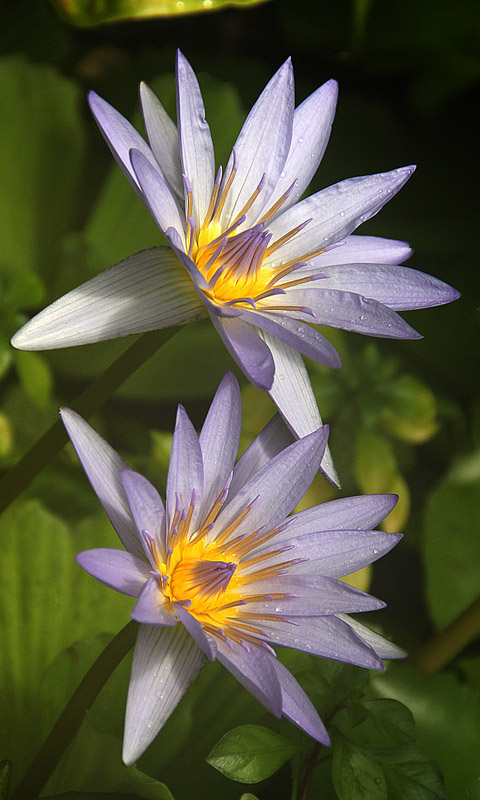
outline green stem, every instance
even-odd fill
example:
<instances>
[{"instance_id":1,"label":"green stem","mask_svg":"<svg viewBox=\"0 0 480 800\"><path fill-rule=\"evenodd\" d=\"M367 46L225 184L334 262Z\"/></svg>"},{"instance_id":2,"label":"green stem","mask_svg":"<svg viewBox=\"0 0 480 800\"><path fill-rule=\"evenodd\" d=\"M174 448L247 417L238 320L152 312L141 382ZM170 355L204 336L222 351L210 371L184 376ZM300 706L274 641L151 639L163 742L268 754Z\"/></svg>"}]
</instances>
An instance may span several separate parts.
<instances>
[{"instance_id":1,"label":"green stem","mask_svg":"<svg viewBox=\"0 0 480 800\"><path fill-rule=\"evenodd\" d=\"M102 375L93 381L71 406L82 416L87 418L101 407L117 388L178 331L178 327L143 334L130 345ZM63 424L59 418L18 462L4 476L0 482L0 513L6 509L31 482L65 444L68 438Z\"/></svg>"},{"instance_id":2,"label":"green stem","mask_svg":"<svg viewBox=\"0 0 480 800\"><path fill-rule=\"evenodd\" d=\"M420 669L427 674L433 674L439 671L451 661L472 641L480 634L480 596L443 631L423 648L415 657L415 662Z\"/></svg>"},{"instance_id":3,"label":"green stem","mask_svg":"<svg viewBox=\"0 0 480 800\"><path fill-rule=\"evenodd\" d=\"M137 630L137 623L131 620L110 642L93 664L82 680L39 751L30 767L11 796L10 800L32 800L38 796L47 782L63 754L79 729L86 712L91 706L109 677L133 646Z\"/></svg>"}]
</instances>

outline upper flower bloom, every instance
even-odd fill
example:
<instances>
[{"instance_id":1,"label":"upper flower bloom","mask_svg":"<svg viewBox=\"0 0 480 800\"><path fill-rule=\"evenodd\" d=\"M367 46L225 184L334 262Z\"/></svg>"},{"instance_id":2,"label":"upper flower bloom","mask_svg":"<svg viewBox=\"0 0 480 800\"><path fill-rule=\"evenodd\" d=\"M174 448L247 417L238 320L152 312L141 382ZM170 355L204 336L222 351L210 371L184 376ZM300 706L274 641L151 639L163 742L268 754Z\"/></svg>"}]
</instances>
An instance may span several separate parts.
<instances>
[{"instance_id":1,"label":"upper flower bloom","mask_svg":"<svg viewBox=\"0 0 480 800\"><path fill-rule=\"evenodd\" d=\"M396 544L401 536L372 530L396 504L395 495L364 496L332 501L285 519L304 494L318 469L328 439L325 427L295 442L277 416L269 423L234 467L240 433L241 415L239 387L233 375L227 373L216 394L199 437L181 405L178 410L167 480L165 508L156 490L145 478L129 469L117 453L76 413L65 408L61 414L71 439L91 483L126 550L97 549L80 553L77 560L85 570L112 588L137 598L132 617L140 622L127 703L123 756L126 763L135 762L165 723L205 660L217 658L273 715L284 715L318 741L328 744L330 739L313 705L288 670L277 659L272 646L284 646L374 669L384 669L381 659L403 657L403 651L345 614L378 609L385 604L337 579L378 559Z\"/></svg>"},{"instance_id":2,"label":"upper flower bloom","mask_svg":"<svg viewBox=\"0 0 480 800\"><path fill-rule=\"evenodd\" d=\"M224 173L215 167L213 145L197 80L185 57L177 53L177 129L156 96L143 84L140 93L148 144L123 116L93 92L89 97L93 114L119 165L151 213L173 249L155 248L136 254L58 300L23 327L11 340L19 349L48 349L92 342L192 321L208 313L233 358L256 387L267 390L292 430L300 437L320 427L321 421L300 353L332 367L340 367L340 358L330 343L308 323L319 323L381 337L415 338L419 336L395 311L444 304L459 296L453 288L423 273L397 266L412 253L404 242L351 235L358 225L376 214L409 178L415 167L345 180L300 201L320 162L328 141L337 98L337 83L329 80L295 109L293 73L290 59L274 75L250 112L236 142ZM333 465L324 462L324 468L333 476Z\"/></svg>"}]
</instances>

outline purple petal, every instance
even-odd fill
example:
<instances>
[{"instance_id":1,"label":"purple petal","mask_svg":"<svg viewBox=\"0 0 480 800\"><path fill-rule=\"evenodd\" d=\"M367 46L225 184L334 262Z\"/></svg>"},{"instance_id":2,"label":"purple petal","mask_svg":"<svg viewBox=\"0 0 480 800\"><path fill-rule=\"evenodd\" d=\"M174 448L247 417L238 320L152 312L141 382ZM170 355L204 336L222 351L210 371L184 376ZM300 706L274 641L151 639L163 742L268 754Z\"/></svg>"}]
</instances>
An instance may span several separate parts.
<instances>
[{"instance_id":1,"label":"purple petal","mask_svg":"<svg viewBox=\"0 0 480 800\"><path fill-rule=\"evenodd\" d=\"M266 425L243 454L235 466L229 490L229 499L233 498L248 480L275 456L288 446L293 443L294 439L281 417L277 414Z\"/></svg>"},{"instance_id":2,"label":"purple petal","mask_svg":"<svg viewBox=\"0 0 480 800\"><path fill-rule=\"evenodd\" d=\"M283 342L290 347L320 363L333 368L341 368L341 361L339 355L331 343L320 333L308 325L279 313L242 310L242 318L257 327Z\"/></svg>"},{"instance_id":3,"label":"purple petal","mask_svg":"<svg viewBox=\"0 0 480 800\"><path fill-rule=\"evenodd\" d=\"M403 649L379 634L371 630L367 627L356 620L344 615L339 615L339 619L343 621L354 631L356 635L375 651L380 659L389 660L399 659L405 657L409 654Z\"/></svg>"},{"instance_id":4,"label":"purple petal","mask_svg":"<svg viewBox=\"0 0 480 800\"><path fill-rule=\"evenodd\" d=\"M409 258L413 252L408 243L401 241L372 236L351 235L346 237L343 243L330 249L311 260L308 264L315 265L316 271L324 267L335 265L355 263L373 263L397 265Z\"/></svg>"},{"instance_id":5,"label":"purple petal","mask_svg":"<svg viewBox=\"0 0 480 800\"><path fill-rule=\"evenodd\" d=\"M299 617L295 619L296 625L288 624L283 622L263 621L261 625L266 641L273 646L278 645L292 648L330 659L354 664L368 668L383 670L384 665L370 646L353 631L352 627L342 619L334 615L322 617L306 618Z\"/></svg>"},{"instance_id":6,"label":"purple petal","mask_svg":"<svg viewBox=\"0 0 480 800\"><path fill-rule=\"evenodd\" d=\"M275 362L275 376L269 395L286 423L295 435L300 438L309 434L321 427L322 422L308 374L301 355L295 350L264 331L263 336L271 351ZM327 444L320 468L326 478L336 487L340 486L339 479Z\"/></svg>"},{"instance_id":7,"label":"purple petal","mask_svg":"<svg viewBox=\"0 0 480 800\"><path fill-rule=\"evenodd\" d=\"M140 86L140 97L145 127L151 148L166 180L172 190L178 198L183 200L183 194L182 167L179 148L177 128L169 116L161 102L149 86L142 82Z\"/></svg>"},{"instance_id":8,"label":"purple petal","mask_svg":"<svg viewBox=\"0 0 480 800\"><path fill-rule=\"evenodd\" d=\"M206 315L206 311L187 275L174 254L166 248L151 248L129 257L68 293L53 303L24 325L12 338L12 344L19 349L30 350L53 349L96 342L151 330L174 326L199 319Z\"/></svg>"},{"instance_id":9,"label":"purple petal","mask_svg":"<svg viewBox=\"0 0 480 800\"><path fill-rule=\"evenodd\" d=\"M250 533L261 527L273 528L282 522L303 496L317 471L326 445L329 427L325 427L294 443L280 453L254 475L219 513L210 534L212 540L229 526L247 507L251 506L248 514L235 528L233 536Z\"/></svg>"},{"instance_id":10,"label":"purple petal","mask_svg":"<svg viewBox=\"0 0 480 800\"><path fill-rule=\"evenodd\" d=\"M380 302L349 291L344 291L311 286L307 288L293 288L288 293L288 301L283 295L279 295L279 304L308 305L316 314L316 324L325 325L381 338L403 338L414 339L423 338L417 332L392 310Z\"/></svg>"},{"instance_id":11,"label":"purple petal","mask_svg":"<svg viewBox=\"0 0 480 800\"><path fill-rule=\"evenodd\" d=\"M237 380L233 374L228 372L221 382L213 400L202 428L199 439L203 459L204 471L204 489L199 519L202 520L222 491L233 468L238 450L241 426L241 404L240 391Z\"/></svg>"},{"instance_id":12,"label":"purple petal","mask_svg":"<svg viewBox=\"0 0 480 800\"><path fill-rule=\"evenodd\" d=\"M317 170L326 148L330 135L338 94L338 86L335 80L329 80L304 100L302 104L294 110L292 140L287 160L269 204L271 205L297 180L295 187L281 207L282 213L300 199Z\"/></svg>"},{"instance_id":13,"label":"purple petal","mask_svg":"<svg viewBox=\"0 0 480 800\"><path fill-rule=\"evenodd\" d=\"M271 388L274 376L274 365L272 356L268 347L251 325L239 318L220 317L214 314L209 314L216 329L220 335L229 353L236 362L253 385L262 390Z\"/></svg>"},{"instance_id":14,"label":"purple petal","mask_svg":"<svg viewBox=\"0 0 480 800\"><path fill-rule=\"evenodd\" d=\"M173 228L183 235L184 232L184 221L176 200L165 180L158 170L153 167L148 159L139 150L131 149L130 154L131 165L145 198L145 203L160 230L165 233L169 228Z\"/></svg>"},{"instance_id":15,"label":"purple petal","mask_svg":"<svg viewBox=\"0 0 480 800\"><path fill-rule=\"evenodd\" d=\"M181 52L177 50L176 75L177 101L177 116L180 150L183 168L183 172L192 184L193 190L193 216L199 226L203 224L209 204L214 182L215 161L212 141L209 127L205 117L205 111L201 94L197 79L190 65Z\"/></svg>"},{"instance_id":16,"label":"purple petal","mask_svg":"<svg viewBox=\"0 0 480 800\"><path fill-rule=\"evenodd\" d=\"M215 639L206 633L199 622L182 606L178 603L175 603L174 607L176 615L178 619L195 641L198 646L210 661L215 659L217 652L217 647Z\"/></svg>"},{"instance_id":17,"label":"purple petal","mask_svg":"<svg viewBox=\"0 0 480 800\"><path fill-rule=\"evenodd\" d=\"M315 194L292 207L269 224L269 229L276 240L307 220L312 220L306 227L276 251L270 263L279 264L293 259L300 260L302 256L319 248L324 248L345 238L359 225L376 214L399 190L413 173L414 167L410 166L384 173L347 179Z\"/></svg>"},{"instance_id":18,"label":"purple petal","mask_svg":"<svg viewBox=\"0 0 480 800\"><path fill-rule=\"evenodd\" d=\"M192 500L194 506L191 524L191 531L194 531L201 504L203 492L203 458L196 432L183 407L179 404L177 412L176 423L172 443L167 482L166 499L167 521L167 528L171 526L177 505L177 497L180 503L180 510L187 512Z\"/></svg>"},{"instance_id":19,"label":"purple petal","mask_svg":"<svg viewBox=\"0 0 480 800\"><path fill-rule=\"evenodd\" d=\"M154 170L159 171L158 165L152 152L143 138L127 119L108 103L92 91L88 97L90 107L93 115L111 151L122 170L139 196L143 199L143 193L130 163L129 151L134 148L142 153Z\"/></svg>"},{"instance_id":20,"label":"purple petal","mask_svg":"<svg viewBox=\"0 0 480 800\"><path fill-rule=\"evenodd\" d=\"M175 626L177 621L173 612L170 600L164 596L157 578L150 575L149 580L145 583L131 614L132 618L141 623L160 626Z\"/></svg>"},{"instance_id":21,"label":"purple petal","mask_svg":"<svg viewBox=\"0 0 480 800\"><path fill-rule=\"evenodd\" d=\"M287 558L300 559L296 565L289 570L292 575L303 575L314 573L333 578L339 578L358 570L380 558L391 550L401 539L403 535L376 531L367 531L351 530L310 532L299 536L295 519L286 529L276 536L273 542L254 551L254 555L262 555L284 544L289 546L288 557L281 553L262 563L266 568L280 563Z\"/></svg>"},{"instance_id":22,"label":"purple petal","mask_svg":"<svg viewBox=\"0 0 480 800\"><path fill-rule=\"evenodd\" d=\"M148 625L141 625L137 637L131 673L127 703L123 751L123 760L128 765L133 764L145 750L155 737L175 708L198 673L204 661L204 656L194 641L182 625L166 628Z\"/></svg>"},{"instance_id":23,"label":"purple petal","mask_svg":"<svg viewBox=\"0 0 480 800\"><path fill-rule=\"evenodd\" d=\"M280 717L282 709L282 693L276 671L272 663L273 657L263 648L254 644L250 644L242 646L230 640L226 643L219 640L217 658L251 694L275 716Z\"/></svg>"},{"instance_id":24,"label":"purple petal","mask_svg":"<svg viewBox=\"0 0 480 800\"><path fill-rule=\"evenodd\" d=\"M149 481L138 473L131 470L125 470L120 473L120 478L125 491L132 515L139 532L145 531L154 538L158 548L160 557L165 560L165 511L161 497Z\"/></svg>"},{"instance_id":25,"label":"purple petal","mask_svg":"<svg viewBox=\"0 0 480 800\"><path fill-rule=\"evenodd\" d=\"M231 191L226 201L221 220L222 227L226 228L236 215L240 213L265 175L265 182L258 198L254 203L249 213L249 218L253 224L269 201L283 170L291 146L294 108L294 93L293 70L289 58L275 74L267 85L251 110L245 122L234 146L238 168ZM224 185L230 174L234 159L232 153L225 172Z\"/></svg>"},{"instance_id":26,"label":"purple petal","mask_svg":"<svg viewBox=\"0 0 480 800\"><path fill-rule=\"evenodd\" d=\"M365 263L330 266L328 270L328 278L322 280L322 289L342 290L357 293L377 301L396 311L431 307L451 302L459 297L460 293L444 282L422 272L405 267Z\"/></svg>"},{"instance_id":27,"label":"purple petal","mask_svg":"<svg viewBox=\"0 0 480 800\"><path fill-rule=\"evenodd\" d=\"M382 522L395 506L398 500L398 496L393 494L371 494L339 499L327 502L296 514L294 519L289 528L289 535L302 535L319 531L348 530L356 528L358 530L368 530L372 529Z\"/></svg>"},{"instance_id":28,"label":"purple petal","mask_svg":"<svg viewBox=\"0 0 480 800\"><path fill-rule=\"evenodd\" d=\"M326 746L330 746L330 739L326 729L311 701L290 672L278 659L271 659L279 680L282 694L282 714L313 738Z\"/></svg>"},{"instance_id":29,"label":"purple petal","mask_svg":"<svg viewBox=\"0 0 480 800\"><path fill-rule=\"evenodd\" d=\"M150 580L150 565L143 559L138 558L130 553L122 550L100 548L81 552L76 557L77 563L88 573L109 587L130 596L138 597L146 581Z\"/></svg>"},{"instance_id":30,"label":"purple petal","mask_svg":"<svg viewBox=\"0 0 480 800\"><path fill-rule=\"evenodd\" d=\"M242 584L241 594L251 595L284 593L293 596L280 599L264 600L248 603L248 611L259 615L260 620L262 614L276 614L287 617L325 616L333 614L365 612L385 608L385 603L341 581L321 575L297 575L289 573L275 577Z\"/></svg>"},{"instance_id":31,"label":"purple petal","mask_svg":"<svg viewBox=\"0 0 480 800\"><path fill-rule=\"evenodd\" d=\"M137 531L120 478L120 472L129 466L77 413L65 407L60 412L65 427L90 482L122 543L129 552L143 560L144 554Z\"/></svg>"}]
</instances>

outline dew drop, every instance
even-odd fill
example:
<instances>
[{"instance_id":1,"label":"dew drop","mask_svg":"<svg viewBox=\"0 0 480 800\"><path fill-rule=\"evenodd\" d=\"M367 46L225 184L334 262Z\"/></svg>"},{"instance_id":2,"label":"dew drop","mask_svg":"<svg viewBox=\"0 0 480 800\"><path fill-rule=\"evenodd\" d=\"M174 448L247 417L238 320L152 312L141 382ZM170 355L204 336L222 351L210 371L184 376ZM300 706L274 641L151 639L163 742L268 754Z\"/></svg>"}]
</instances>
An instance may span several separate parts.
<instances>
[{"instance_id":1,"label":"dew drop","mask_svg":"<svg viewBox=\"0 0 480 800\"><path fill-rule=\"evenodd\" d=\"M345 217L345 212L343 211L341 211L340 214L341 217Z\"/></svg>"},{"instance_id":2,"label":"dew drop","mask_svg":"<svg viewBox=\"0 0 480 800\"><path fill-rule=\"evenodd\" d=\"M281 178L285 178L286 173L285 170L282 170L281 174L280 175Z\"/></svg>"},{"instance_id":3,"label":"dew drop","mask_svg":"<svg viewBox=\"0 0 480 800\"><path fill-rule=\"evenodd\" d=\"M391 328L393 327L393 323L389 322L391 323L387 323L387 328Z\"/></svg>"},{"instance_id":4,"label":"dew drop","mask_svg":"<svg viewBox=\"0 0 480 800\"><path fill-rule=\"evenodd\" d=\"M304 142L304 137L299 137L298 139L298 143L300 143L300 144Z\"/></svg>"},{"instance_id":5,"label":"dew drop","mask_svg":"<svg viewBox=\"0 0 480 800\"><path fill-rule=\"evenodd\" d=\"M367 318L368 317L364 314L363 314L361 315L360 316L360 320L366 320Z\"/></svg>"},{"instance_id":6,"label":"dew drop","mask_svg":"<svg viewBox=\"0 0 480 800\"><path fill-rule=\"evenodd\" d=\"M374 555L378 555L379 551L376 547L374 550L373 548L373 553Z\"/></svg>"}]
</instances>

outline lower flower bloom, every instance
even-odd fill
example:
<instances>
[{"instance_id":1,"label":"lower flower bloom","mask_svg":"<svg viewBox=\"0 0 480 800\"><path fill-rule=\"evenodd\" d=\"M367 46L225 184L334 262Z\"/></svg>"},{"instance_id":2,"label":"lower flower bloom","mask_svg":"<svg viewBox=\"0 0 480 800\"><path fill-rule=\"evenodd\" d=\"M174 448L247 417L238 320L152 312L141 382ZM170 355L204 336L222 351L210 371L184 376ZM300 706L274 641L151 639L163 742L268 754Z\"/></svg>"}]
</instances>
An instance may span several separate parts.
<instances>
[{"instance_id":1,"label":"lower flower bloom","mask_svg":"<svg viewBox=\"0 0 480 800\"><path fill-rule=\"evenodd\" d=\"M135 762L155 737L207 659L217 659L276 717L285 716L319 742L329 744L329 735L310 700L290 672L276 658L274 646L287 647L373 669L384 669L382 659L403 657L404 651L346 615L351 612L371 611L385 604L337 579L382 557L398 542L401 536L372 530L396 504L396 495L375 495L336 500L287 517L305 493L317 471L327 443L328 430L326 426L295 442L278 415L266 426L235 466L241 423L240 391L236 379L229 372L221 382L198 437L184 409L179 405L168 472L165 506L155 488L141 475L131 470L116 452L74 411L62 409L62 418L85 471L126 550L96 549L78 554L77 561L86 571L110 587L137 599L131 615L140 623L135 649L127 703L123 756L126 764Z\"/></svg>"}]
</instances>

